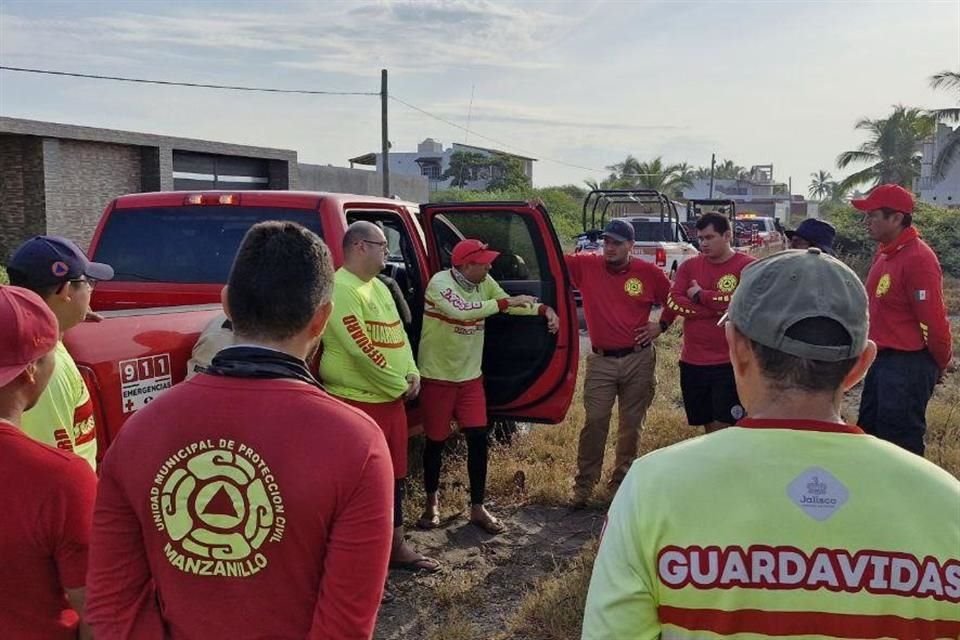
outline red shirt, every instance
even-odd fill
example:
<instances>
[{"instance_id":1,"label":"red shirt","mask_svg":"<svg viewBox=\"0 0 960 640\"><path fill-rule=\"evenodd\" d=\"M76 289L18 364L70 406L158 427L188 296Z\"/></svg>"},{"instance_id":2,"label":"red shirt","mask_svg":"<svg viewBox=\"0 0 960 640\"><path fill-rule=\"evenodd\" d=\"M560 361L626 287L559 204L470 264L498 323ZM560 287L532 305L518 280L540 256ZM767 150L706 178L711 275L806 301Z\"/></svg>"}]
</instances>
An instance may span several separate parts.
<instances>
[{"instance_id":1,"label":"red shirt","mask_svg":"<svg viewBox=\"0 0 960 640\"><path fill-rule=\"evenodd\" d=\"M97 481L94 473L87 462L75 455L32 440L12 424L0 421L0 579L0 637L22 640L55 640L76 638L78 617L65 598L64 590L84 587L87 567L87 553Z\"/></svg>"},{"instance_id":2,"label":"red shirt","mask_svg":"<svg viewBox=\"0 0 960 640\"><path fill-rule=\"evenodd\" d=\"M602 256L586 254L564 256L574 285L582 294L584 312L588 331L592 345L597 348L610 350L634 347L636 338L636 331L648 322L652 304L665 305L670 287L670 282L659 267L639 259L631 259L626 267L616 272L610 269Z\"/></svg>"},{"instance_id":3,"label":"red shirt","mask_svg":"<svg viewBox=\"0 0 960 640\"><path fill-rule=\"evenodd\" d=\"M105 456L95 513L88 581L88 617L98 640L179 638L370 639L386 576L392 536L393 477L390 457L383 434L372 420L311 385L296 380L232 378L201 374L165 393L131 418Z\"/></svg>"},{"instance_id":4,"label":"red shirt","mask_svg":"<svg viewBox=\"0 0 960 640\"><path fill-rule=\"evenodd\" d=\"M877 253L865 284L869 298L870 327L869 336L881 349L894 349L904 351L919 351L927 348L942 371L952 360L952 336L942 292L943 277L940 264L934 252L927 244L908 229L894 245Z\"/></svg>"},{"instance_id":5,"label":"red shirt","mask_svg":"<svg viewBox=\"0 0 960 640\"><path fill-rule=\"evenodd\" d=\"M739 284L741 271L756 258L736 251L731 258L721 263L710 262L703 254L681 263L677 271L663 318L669 321L675 316L683 316L683 342L680 361L696 365L714 365L730 363L724 328L717 326L720 317L725 313L734 292ZM701 289L698 304L688 298L687 292L695 279Z\"/></svg>"}]
</instances>

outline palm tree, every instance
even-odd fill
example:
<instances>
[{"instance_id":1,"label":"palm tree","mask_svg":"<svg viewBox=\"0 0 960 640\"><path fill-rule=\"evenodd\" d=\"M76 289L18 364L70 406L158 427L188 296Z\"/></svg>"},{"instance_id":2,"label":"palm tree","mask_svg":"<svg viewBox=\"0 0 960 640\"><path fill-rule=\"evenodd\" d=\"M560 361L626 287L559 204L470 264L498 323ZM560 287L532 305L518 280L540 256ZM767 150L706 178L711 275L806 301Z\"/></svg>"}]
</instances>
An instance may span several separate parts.
<instances>
[{"instance_id":1,"label":"palm tree","mask_svg":"<svg viewBox=\"0 0 960 640\"><path fill-rule=\"evenodd\" d=\"M844 169L852 163L873 163L866 168L852 174L839 183L839 187L844 190L866 183L897 183L911 189L913 180L920 172L920 161L919 152L922 141L932 135L936 123L933 117L919 109L897 105L889 117L881 119L863 118L856 123L855 128L869 132L869 139L856 150L842 152L837 159L837 168Z\"/></svg>"},{"instance_id":2,"label":"palm tree","mask_svg":"<svg viewBox=\"0 0 960 640\"><path fill-rule=\"evenodd\" d=\"M960 126L948 136L945 144L935 159L933 170L936 176L943 177L951 165L960 155ZM958 105L960 105L960 72L944 71L931 77L931 87L935 89L957 90L958 98ZM955 123L960 122L960 106L933 110L929 112L938 122Z\"/></svg>"},{"instance_id":3,"label":"palm tree","mask_svg":"<svg viewBox=\"0 0 960 640\"><path fill-rule=\"evenodd\" d=\"M828 171L820 170L816 173L811 173L811 182L809 186L809 194L811 198L815 198L821 200L825 199L830 196L833 190L833 185L832 176Z\"/></svg>"}]
</instances>

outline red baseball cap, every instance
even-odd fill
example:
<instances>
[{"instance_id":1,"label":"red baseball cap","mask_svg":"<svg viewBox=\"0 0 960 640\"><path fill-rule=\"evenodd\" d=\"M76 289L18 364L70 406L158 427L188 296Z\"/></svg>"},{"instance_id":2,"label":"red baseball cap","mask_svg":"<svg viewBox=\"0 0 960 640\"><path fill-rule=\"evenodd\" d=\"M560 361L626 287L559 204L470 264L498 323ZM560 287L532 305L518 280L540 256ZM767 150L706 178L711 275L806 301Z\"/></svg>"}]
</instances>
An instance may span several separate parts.
<instances>
[{"instance_id":1,"label":"red baseball cap","mask_svg":"<svg viewBox=\"0 0 960 640\"><path fill-rule=\"evenodd\" d=\"M904 214L912 214L914 209L914 200L911 193L898 184L883 184L873 188L866 198L851 200L851 204L859 210L867 212L883 208L888 208Z\"/></svg>"},{"instance_id":2,"label":"red baseball cap","mask_svg":"<svg viewBox=\"0 0 960 640\"><path fill-rule=\"evenodd\" d=\"M22 288L11 286L0 286L0 387L7 385L25 370L27 366L53 350L59 339L59 328L57 319L51 310L36 293Z\"/></svg>"},{"instance_id":3,"label":"red baseball cap","mask_svg":"<svg viewBox=\"0 0 960 640\"><path fill-rule=\"evenodd\" d=\"M488 249L488 245L476 239L466 239L459 242L454 248L452 252L452 264L455 266L461 266L468 263L489 264L493 262L501 253Z\"/></svg>"}]
</instances>

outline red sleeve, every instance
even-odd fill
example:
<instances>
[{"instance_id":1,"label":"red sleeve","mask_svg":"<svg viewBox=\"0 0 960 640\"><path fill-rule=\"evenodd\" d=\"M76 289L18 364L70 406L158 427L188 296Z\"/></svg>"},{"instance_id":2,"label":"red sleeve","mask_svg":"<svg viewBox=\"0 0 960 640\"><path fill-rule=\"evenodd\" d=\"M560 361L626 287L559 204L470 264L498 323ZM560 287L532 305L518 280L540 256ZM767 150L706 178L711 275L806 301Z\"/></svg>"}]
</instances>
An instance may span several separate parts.
<instances>
[{"instance_id":1,"label":"red sleeve","mask_svg":"<svg viewBox=\"0 0 960 640\"><path fill-rule=\"evenodd\" d=\"M44 513L48 520L48 530L52 532L53 555L60 581L64 588L73 589L85 587L93 510L97 487L97 479L89 464L83 459L77 457L70 460L59 479L55 494L45 502Z\"/></svg>"},{"instance_id":2,"label":"red sleeve","mask_svg":"<svg viewBox=\"0 0 960 640\"><path fill-rule=\"evenodd\" d=\"M943 296L943 278L939 269L924 268L919 271L906 270L908 291L912 310L919 323L927 347L941 371L946 369L953 357L951 329Z\"/></svg>"},{"instance_id":3,"label":"red sleeve","mask_svg":"<svg viewBox=\"0 0 960 640\"><path fill-rule=\"evenodd\" d=\"M686 261L679 266L667 300L666 310L671 312L668 319L678 316L687 318L698 317L714 317L719 314L704 306L695 303L686 296L690 280L687 266L691 261Z\"/></svg>"},{"instance_id":4,"label":"red sleeve","mask_svg":"<svg viewBox=\"0 0 960 640\"><path fill-rule=\"evenodd\" d=\"M660 317L660 321L665 322L669 325L675 320L677 314L668 307L668 302L671 286L671 282L659 267L655 267L651 272L651 277L653 281L653 290L654 304L660 305L662 309Z\"/></svg>"},{"instance_id":5,"label":"red sleeve","mask_svg":"<svg viewBox=\"0 0 960 640\"><path fill-rule=\"evenodd\" d=\"M732 293L726 293L715 291L702 290L699 297L702 305L703 306L722 315L727 309L732 298Z\"/></svg>"},{"instance_id":6,"label":"red sleeve","mask_svg":"<svg viewBox=\"0 0 960 640\"><path fill-rule=\"evenodd\" d=\"M87 619L97 640L162 640L166 634L157 601L138 518L127 498L120 481L122 456L120 439L110 448L103 463L93 519L89 572L87 578Z\"/></svg>"},{"instance_id":7,"label":"red sleeve","mask_svg":"<svg viewBox=\"0 0 960 640\"><path fill-rule=\"evenodd\" d=\"M368 639L372 637L386 578L393 533L393 475L391 459L384 438L372 439L371 450L352 494L341 496L342 506L335 516L330 530L322 577L309 640Z\"/></svg>"},{"instance_id":8,"label":"red sleeve","mask_svg":"<svg viewBox=\"0 0 960 640\"><path fill-rule=\"evenodd\" d=\"M565 255L564 258L572 283L575 288L580 288L581 286L583 261L588 256L580 255Z\"/></svg>"}]
</instances>

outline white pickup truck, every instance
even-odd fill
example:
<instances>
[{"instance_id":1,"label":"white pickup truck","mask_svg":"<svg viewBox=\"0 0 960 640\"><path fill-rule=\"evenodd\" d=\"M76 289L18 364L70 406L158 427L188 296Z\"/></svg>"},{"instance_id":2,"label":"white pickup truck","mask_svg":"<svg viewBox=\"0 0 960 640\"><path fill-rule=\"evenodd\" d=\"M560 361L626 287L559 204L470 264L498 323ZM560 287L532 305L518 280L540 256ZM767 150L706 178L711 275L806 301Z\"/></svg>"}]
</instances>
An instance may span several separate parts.
<instances>
[{"instance_id":1,"label":"white pickup truck","mask_svg":"<svg viewBox=\"0 0 960 640\"><path fill-rule=\"evenodd\" d=\"M577 236L576 252L602 253L603 241L598 230L602 227L608 213L613 213L611 219L624 220L634 228L635 234L634 256L657 265L672 280L680 264L698 255L699 251L690 241L679 219L675 203L659 192L650 190L599 190L589 193L584 203L584 228L589 230ZM587 224L587 209L592 202L593 208L590 214L591 225Z\"/></svg>"}]
</instances>

